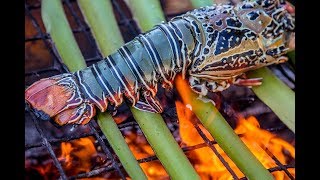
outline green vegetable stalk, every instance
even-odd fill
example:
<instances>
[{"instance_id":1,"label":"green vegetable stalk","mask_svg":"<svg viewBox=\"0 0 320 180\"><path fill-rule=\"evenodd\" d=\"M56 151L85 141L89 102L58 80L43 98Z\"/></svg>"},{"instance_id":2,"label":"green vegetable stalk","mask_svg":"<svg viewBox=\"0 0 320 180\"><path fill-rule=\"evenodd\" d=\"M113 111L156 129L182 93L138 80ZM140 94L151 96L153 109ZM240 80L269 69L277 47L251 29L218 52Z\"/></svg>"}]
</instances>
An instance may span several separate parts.
<instances>
[{"instance_id":1,"label":"green vegetable stalk","mask_svg":"<svg viewBox=\"0 0 320 180\"><path fill-rule=\"evenodd\" d=\"M95 1L87 0L78 0L78 4L82 13L92 32L94 36L97 43L98 47L103 54L105 56L109 55L121 47L124 43L117 23L114 15L112 5L110 0L93 0Z\"/></svg>"},{"instance_id":2,"label":"green vegetable stalk","mask_svg":"<svg viewBox=\"0 0 320 180\"><path fill-rule=\"evenodd\" d=\"M190 0L190 1L192 5L192 6L197 8L198 7L202 7L212 5L214 4L214 0Z\"/></svg>"},{"instance_id":3,"label":"green vegetable stalk","mask_svg":"<svg viewBox=\"0 0 320 180\"><path fill-rule=\"evenodd\" d=\"M60 56L64 63L69 69L70 71L74 72L80 69L83 69L86 65L85 61L78 46L68 22L63 10L62 4L61 4L60 0L43 0L41 6L41 11L42 19L46 29L47 33L49 33L52 39L54 44L58 51Z\"/></svg>"},{"instance_id":4,"label":"green vegetable stalk","mask_svg":"<svg viewBox=\"0 0 320 180\"><path fill-rule=\"evenodd\" d=\"M119 159L126 171L133 180L142 180L147 179L146 175L145 175L131 151L125 141L117 125L110 114L106 113L107 112L103 113L99 112L98 115L98 123L102 131L105 135L112 148L119 158Z\"/></svg>"},{"instance_id":5,"label":"green vegetable stalk","mask_svg":"<svg viewBox=\"0 0 320 180\"><path fill-rule=\"evenodd\" d=\"M130 108L135 118L146 137L151 146L155 152L160 161L164 166L166 170L172 179L197 179L199 178L192 166L186 157L181 150L168 129L162 118L159 114L149 113L138 110L134 108ZM104 56L108 55L113 51L119 48L123 43L123 39L117 33L113 33L116 29L120 32L117 28L113 27L115 29L110 29L111 24L113 24L114 19L112 13L104 14L104 16L108 16L108 20L106 20L107 17L102 18L102 14L100 18L98 13L103 10L99 9L104 5L97 5L98 2L93 2L86 0L79 0L78 2L81 8L83 13L86 15L86 19L91 28L97 40L99 35L103 35L105 39L112 38L113 41L97 41L99 47ZM159 23L158 22L157 18L152 18L149 22L155 24ZM105 124L112 121L100 120L99 124ZM103 6L109 6L108 9L111 9L111 5L109 2L108 5ZM109 130L110 136L114 134ZM113 43L115 42L121 42L119 43ZM121 146L117 146L118 149ZM109 19L113 19L112 21ZM100 113L98 117L100 117ZM89 8L94 7L96 8Z\"/></svg>"},{"instance_id":6,"label":"green vegetable stalk","mask_svg":"<svg viewBox=\"0 0 320 180\"><path fill-rule=\"evenodd\" d=\"M156 0L125 0L126 3L129 7L133 15L133 19L137 22L138 26L144 31L150 30L152 27L160 23L165 21L165 18L161 8L160 2Z\"/></svg>"},{"instance_id":7,"label":"green vegetable stalk","mask_svg":"<svg viewBox=\"0 0 320 180\"><path fill-rule=\"evenodd\" d=\"M60 0L43 0L41 5L42 7L41 12L43 21L47 31L51 36L54 43L63 61L72 72L82 69L86 67L85 61L76 42L63 10L62 4ZM109 113L100 113L98 116L98 122L101 128L108 140L113 149L119 158L124 167L129 175L133 179L147 179L141 168L131 152L122 135L116 124ZM90 13L91 8L98 4L102 2L97 0L92 2L91 6L87 7L86 11L87 9ZM100 19L102 15L98 12ZM115 34L119 33L116 29ZM104 10L103 7L101 10L105 11L109 9ZM112 44L116 46L117 42ZM113 17L110 17L111 21ZM117 43L121 45L121 42ZM107 51L107 48L103 49Z\"/></svg>"},{"instance_id":8,"label":"green vegetable stalk","mask_svg":"<svg viewBox=\"0 0 320 180\"><path fill-rule=\"evenodd\" d=\"M175 83L176 87L184 103L189 106L204 126L209 132L217 142L219 145L230 158L245 175L249 179L262 179L264 180L269 179L273 179L273 176L269 172L259 161L252 153L248 148L235 133L227 122L216 108L211 102L207 102L197 99L199 95L193 92L185 80L182 80L181 76L177 76Z\"/></svg>"},{"instance_id":9,"label":"green vegetable stalk","mask_svg":"<svg viewBox=\"0 0 320 180\"><path fill-rule=\"evenodd\" d=\"M272 109L272 110L282 121L285 124L295 133L295 93L279 79L272 73L272 71L267 68L262 68L257 70L248 72L247 75L251 78L262 77L263 79L262 85L258 86L252 87L252 89L257 96L268 106Z\"/></svg>"}]
</instances>

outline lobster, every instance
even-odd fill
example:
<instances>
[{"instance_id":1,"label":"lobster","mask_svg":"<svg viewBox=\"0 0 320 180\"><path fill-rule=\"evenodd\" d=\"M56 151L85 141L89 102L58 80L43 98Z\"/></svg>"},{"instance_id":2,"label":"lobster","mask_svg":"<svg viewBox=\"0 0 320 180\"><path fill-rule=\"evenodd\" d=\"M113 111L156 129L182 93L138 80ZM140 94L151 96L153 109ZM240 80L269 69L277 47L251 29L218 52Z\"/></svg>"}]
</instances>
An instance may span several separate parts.
<instances>
[{"instance_id":1,"label":"lobster","mask_svg":"<svg viewBox=\"0 0 320 180\"><path fill-rule=\"evenodd\" d=\"M285 62L289 59L284 56L289 50L289 40L295 29L294 18L285 8L285 2L280 0L258 0L256 1L244 1L235 5L227 4L221 4L199 8L188 12L172 19L167 23L159 24L149 31L139 35L112 54L98 62L84 69L71 73L61 74L39 80L25 90L25 98L27 102L34 110L48 118L53 118L58 125L73 124L86 124L96 115L96 106L100 111L115 110L125 101L140 110L156 113L160 113L164 110L156 97L158 83L162 84L162 88L172 88L174 77L181 72L183 78L188 78L190 88L201 96L205 96L209 92L216 92L226 90L231 84L247 86L261 85L261 79L245 79L244 72L273 64Z\"/></svg>"}]
</instances>

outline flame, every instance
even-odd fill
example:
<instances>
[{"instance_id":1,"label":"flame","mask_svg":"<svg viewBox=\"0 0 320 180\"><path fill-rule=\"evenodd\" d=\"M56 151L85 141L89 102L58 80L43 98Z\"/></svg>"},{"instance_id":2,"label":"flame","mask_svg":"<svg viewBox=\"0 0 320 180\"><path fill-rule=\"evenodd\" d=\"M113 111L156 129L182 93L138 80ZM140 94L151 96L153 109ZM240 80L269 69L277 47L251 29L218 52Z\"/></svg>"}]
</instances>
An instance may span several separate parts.
<instances>
[{"instance_id":1,"label":"flame","mask_svg":"<svg viewBox=\"0 0 320 180\"><path fill-rule=\"evenodd\" d=\"M134 130L130 131L126 131L124 132L125 138L126 141L129 146L129 147L136 159L140 159L145 158L152 156L156 155L155 154L145 138L141 132L138 132ZM157 161L153 161L144 163L140 163L140 165L142 169L148 178L148 180L166 180L170 178L158 159Z\"/></svg>"},{"instance_id":2,"label":"flame","mask_svg":"<svg viewBox=\"0 0 320 180\"><path fill-rule=\"evenodd\" d=\"M63 167L67 174L77 174L81 173L88 172L91 170L92 162L91 163L92 158L96 153L97 152L93 142L95 140L91 137L84 137L86 138L82 138L68 142L62 142L61 145L61 154L58 160L62 163Z\"/></svg>"},{"instance_id":3,"label":"flame","mask_svg":"<svg viewBox=\"0 0 320 180\"><path fill-rule=\"evenodd\" d=\"M71 153L73 149L71 143L66 142L62 142L61 145L61 155L59 159L61 160L59 161L63 161L66 168L71 168L69 167L73 164L72 163Z\"/></svg>"},{"instance_id":4,"label":"flame","mask_svg":"<svg viewBox=\"0 0 320 180\"><path fill-rule=\"evenodd\" d=\"M295 158L295 150L293 146L287 142L279 138L275 135L265 130L261 129L256 117L251 116L247 118L241 118L235 130L236 134L242 134L241 138L251 151L266 168L270 168L278 166L272 158L267 152L268 149L282 164L287 164L287 160L291 158ZM188 155L189 159L194 162L194 167L201 177L203 179L233 179L231 175L226 168L209 147L205 147L189 152ZM189 108L186 108L182 102L176 101L177 112L179 120L179 130L182 141L186 146L190 146L202 143L205 143L193 125L192 121L194 121L195 117ZM243 177L243 174L216 143L215 147L237 175L239 177ZM276 171L272 173L277 180L284 180L290 178L282 171ZM199 124L201 129L210 140L213 140L208 131ZM295 173L294 169L288 169L291 174L295 177Z\"/></svg>"},{"instance_id":5,"label":"flame","mask_svg":"<svg viewBox=\"0 0 320 180\"><path fill-rule=\"evenodd\" d=\"M96 148L94 144L94 138L90 136L78 139L67 142L62 142L60 147L60 151L56 151L56 154L60 154L58 159L61 164L64 171L68 177L77 175L81 173L85 173L91 171L95 165L99 165L98 159L96 158L98 154ZM31 174L33 173L41 175L45 179L59 179L59 173L53 162L51 158L47 159L40 156L41 161L30 159L26 159L26 165L25 163L26 168ZM95 177L91 178L85 178L88 179L98 179Z\"/></svg>"}]
</instances>

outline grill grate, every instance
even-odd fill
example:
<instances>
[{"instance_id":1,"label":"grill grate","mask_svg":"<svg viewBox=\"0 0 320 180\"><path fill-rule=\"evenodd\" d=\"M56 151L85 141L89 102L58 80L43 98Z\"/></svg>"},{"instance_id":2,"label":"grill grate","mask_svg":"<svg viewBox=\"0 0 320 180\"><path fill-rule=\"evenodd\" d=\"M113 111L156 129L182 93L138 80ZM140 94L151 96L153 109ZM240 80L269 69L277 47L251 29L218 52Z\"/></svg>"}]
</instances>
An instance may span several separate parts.
<instances>
[{"instance_id":1,"label":"grill grate","mask_svg":"<svg viewBox=\"0 0 320 180\"><path fill-rule=\"evenodd\" d=\"M35 138L39 141L29 143L28 136L26 136L25 151L39 147L44 147L52 159L54 165L57 169L61 179L76 179L97 176L107 172L115 171L122 179L126 179L126 174L123 169L121 164L118 160L110 147L106 138L101 131L95 120L91 120L87 127L77 126L55 127L49 122L43 121L37 118L27 106L25 112L26 122L32 122L30 126L34 126L38 133ZM58 159L57 155L54 151L54 146L59 143L90 136L94 137L105 154L111 163L106 166L101 166L86 173L81 173L74 176L68 176L63 168L61 163ZM33 27L36 31L35 35L25 37L25 43L44 43L44 47L49 53L52 60L50 67L36 68L26 71L25 76L27 86L40 79L69 71L62 62L60 57L53 45L49 34L45 33L41 20L35 17L35 13L39 12L41 5L40 1L29 0L25 0L25 14L27 21L31 22ZM77 14L81 14L77 5L76 1L64 0L63 3L65 10L69 12L68 19L74 21L75 27L71 26L75 35L81 35L91 48L93 52L84 55L88 65L98 61L102 56L98 49L88 26L83 19L83 17ZM123 34L126 42L130 40L141 32L127 12L128 12L122 1L118 1L112 0L112 4L119 23L120 28L122 32L131 32ZM208 147L214 152L233 177L235 179L247 179L244 177L237 177L236 173L232 170L226 161L213 145L217 143L214 141L210 141L208 137L202 132L197 123L193 122L193 124L204 141L204 143L199 144L182 148L185 153L199 148ZM278 166L269 169L270 172L279 171L284 171L290 179L294 179L287 169L296 167L292 164L288 165L281 164L279 160L270 152L267 153L274 159ZM294 84L294 78L286 65L281 65L279 72L283 73L287 80ZM121 131L127 128L139 128L136 122L133 121L117 125ZM150 156L137 161L140 163L144 163L158 160L156 156ZM282 123L280 126L268 128L271 131L277 131L288 130ZM69 128L78 133L68 135L68 134L60 133ZM166 14L166 18L168 19L179 14ZM49 133L56 130L60 135L54 136ZM224 102L223 105L232 110L231 106ZM161 1L162 5L167 1Z\"/></svg>"}]
</instances>

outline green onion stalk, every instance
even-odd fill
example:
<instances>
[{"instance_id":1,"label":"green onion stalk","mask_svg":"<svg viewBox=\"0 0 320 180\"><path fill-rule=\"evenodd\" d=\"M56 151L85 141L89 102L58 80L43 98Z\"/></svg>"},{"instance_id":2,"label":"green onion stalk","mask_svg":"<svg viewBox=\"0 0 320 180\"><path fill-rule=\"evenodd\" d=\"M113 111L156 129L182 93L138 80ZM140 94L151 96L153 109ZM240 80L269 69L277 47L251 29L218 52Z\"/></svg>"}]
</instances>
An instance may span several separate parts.
<instances>
[{"instance_id":1,"label":"green onion stalk","mask_svg":"<svg viewBox=\"0 0 320 180\"><path fill-rule=\"evenodd\" d=\"M60 0L42 0L41 14L46 30L50 35L54 44L58 51L61 58L68 68L73 72L85 68L86 64L84 59L74 37L66 17ZM114 151L117 155L124 168L132 179L143 180L147 178L129 148L111 115L107 113L98 113L98 123ZM90 6L86 6L85 11L89 14L95 12L94 14L98 20L102 19L108 22L113 22L114 27L106 28L106 31L110 31L115 36L121 37L118 29L117 28L111 9L107 1L99 0L90 1ZM101 41L110 41L110 48L104 46L102 50L111 52L112 46L120 47L122 43L121 39L114 38L114 40L103 37L99 37ZM92 15L88 17L92 19ZM108 13L112 15L113 16L109 16Z\"/></svg>"},{"instance_id":2,"label":"green onion stalk","mask_svg":"<svg viewBox=\"0 0 320 180\"><path fill-rule=\"evenodd\" d=\"M168 129L162 117L158 114L141 111L131 107L131 111L134 117L155 153L171 178L174 179L199 179L199 177L177 143ZM117 25L115 22L111 4L109 0L102 3L101 0L95 0L94 2L86 0L79 0L78 3L97 41L99 48L104 56L107 56L124 44ZM163 18L162 11L154 12L152 13L159 14L153 18L147 20L148 24L156 25ZM155 6L159 6L156 2L155 4L147 7L151 9ZM104 125L108 122L113 120L108 121L104 120ZM101 120L99 125L103 125ZM102 9L104 8L108 9L107 11ZM157 16L162 14L161 18ZM102 116L100 113L98 117ZM148 26L144 27L148 29ZM111 132L110 135L114 135ZM155 8L157 11L158 7Z\"/></svg>"},{"instance_id":3,"label":"green onion stalk","mask_svg":"<svg viewBox=\"0 0 320 180\"><path fill-rule=\"evenodd\" d=\"M214 0L190 0L191 3L193 7L197 8L207 6L213 5L215 2Z\"/></svg>"}]
</instances>

